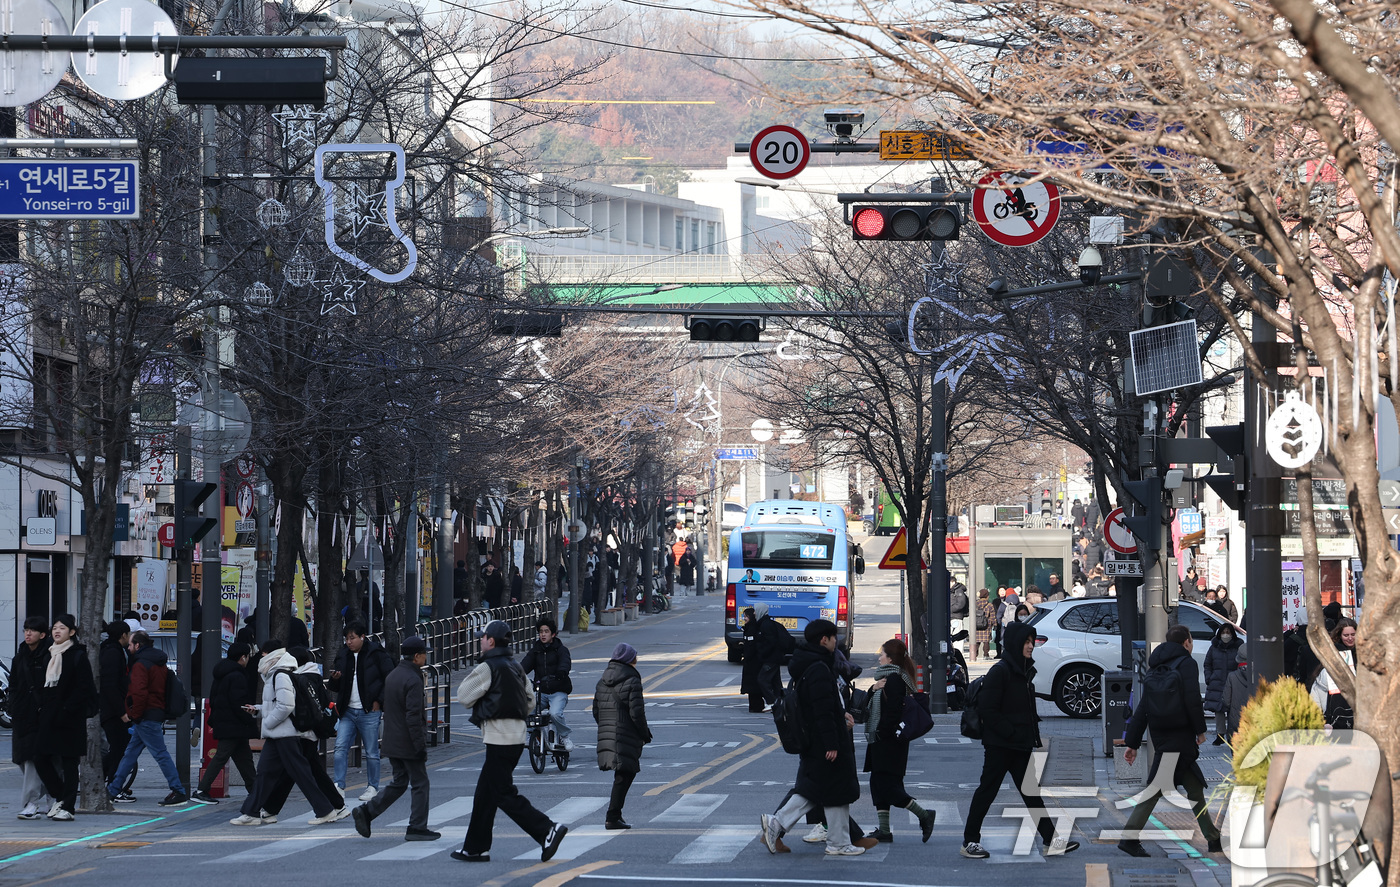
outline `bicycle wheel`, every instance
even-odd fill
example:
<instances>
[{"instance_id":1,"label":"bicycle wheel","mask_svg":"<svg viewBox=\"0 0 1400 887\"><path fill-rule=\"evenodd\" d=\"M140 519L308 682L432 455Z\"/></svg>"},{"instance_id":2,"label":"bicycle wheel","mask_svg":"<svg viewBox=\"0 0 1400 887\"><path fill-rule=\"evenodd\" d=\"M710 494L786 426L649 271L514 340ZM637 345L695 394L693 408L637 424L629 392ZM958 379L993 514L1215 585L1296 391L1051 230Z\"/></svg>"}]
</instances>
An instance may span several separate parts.
<instances>
[{"instance_id":1,"label":"bicycle wheel","mask_svg":"<svg viewBox=\"0 0 1400 887\"><path fill-rule=\"evenodd\" d=\"M537 728L529 735L529 753L531 766L538 775L543 773L548 756L548 751L545 745L544 729Z\"/></svg>"},{"instance_id":2,"label":"bicycle wheel","mask_svg":"<svg viewBox=\"0 0 1400 887\"><path fill-rule=\"evenodd\" d=\"M1255 883L1255 887L1317 887L1318 883L1317 879L1297 872L1285 872L1269 876Z\"/></svg>"},{"instance_id":3,"label":"bicycle wheel","mask_svg":"<svg viewBox=\"0 0 1400 887\"><path fill-rule=\"evenodd\" d=\"M570 761L570 752L566 750L560 750L555 753L555 760L558 770L562 772L566 770Z\"/></svg>"}]
</instances>

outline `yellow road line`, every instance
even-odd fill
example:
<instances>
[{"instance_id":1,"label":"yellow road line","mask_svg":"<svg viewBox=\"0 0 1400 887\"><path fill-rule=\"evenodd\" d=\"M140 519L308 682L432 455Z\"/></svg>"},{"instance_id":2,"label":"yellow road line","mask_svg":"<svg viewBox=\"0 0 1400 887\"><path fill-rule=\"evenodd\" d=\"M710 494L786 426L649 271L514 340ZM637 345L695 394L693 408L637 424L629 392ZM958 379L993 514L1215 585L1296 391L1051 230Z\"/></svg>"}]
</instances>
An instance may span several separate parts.
<instances>
[{"instance_id":1,"label":"yellow road line","mask_svg":"<svg viewBox=\"0 0 1400 887\"><path fill-rule=\"evenodd\" d=\"M501 876L481 883L478 887L503 887L518 878L543 870L555 868L557 864L550 862L541 862L524 868L509 872Z\"/></svg>"},{"instance_id":2,"label":"yellow road line","mask_svg":"<svg viewBox=\"0 0 1400 887\"><path fill-rule=\"evenodd\" d=\"M723 642L720 643L706 649L695 655L693 661L683 662L669 667L671 670L660 677L653 677L643 682L648 692L655 689L658 685L714 657L723 646Z\"/></svg>"},{"instance_id":3,"label":"yellow road line","mask_svg":"<svg viewBox=\"0 0 1400 887\"><path fill-rule=\"evenodd\" d=\"M716 783L726 778L738 770L755 762L764 756L781 747L781 743L775 738L773 744L750 758L738 761L704 782L688 787L679 793L684 794L691 794Z\"/></svg>"},{"instance_id":4,"label":"yellow road line","mask_svg":"<svg viewBox=\"0 0 1400 887\"><path fill-rule=\"evenodd\" d=\"M621 861L598 860L558 873L538 882L534 887L560 887L577 877L613 865L620 864Z\"/></svg>"},{"instance_id":5,"label":"yellow road line","mask_svg":"<svg viewBox=\"0 0 1400 887\"><path fill-rule=\"evenodd\" d=\"M643 796L656 796L667 790L684 784L694 777L699 775L731 759L747 752L764 741L764 737L751 734L743 734L750 740L747 744L728 753L679 777L671 782L647 791Z\"/></svg>"}]
</instances>

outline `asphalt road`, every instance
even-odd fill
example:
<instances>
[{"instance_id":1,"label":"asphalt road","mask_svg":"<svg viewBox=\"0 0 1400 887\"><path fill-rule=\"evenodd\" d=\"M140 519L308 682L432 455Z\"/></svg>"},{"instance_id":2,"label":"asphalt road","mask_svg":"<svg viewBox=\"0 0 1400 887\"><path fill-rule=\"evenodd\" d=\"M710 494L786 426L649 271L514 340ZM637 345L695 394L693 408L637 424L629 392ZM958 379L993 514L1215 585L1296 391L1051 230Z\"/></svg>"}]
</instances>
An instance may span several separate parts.
<instances>
[{"instance_id":1,"label":"asphalt road","mask_svg":"<svg viewBox=\"0 0 1400 887\"><path fill-rule=\"evenodd\" d=\"M726 662L721 634L723 598L682 598L673 611L632 624L563 637L573 654L576 692L568 712L576 745L570 767L535 775L523 757L515 776L523 794L553 818L570 824L570 832L553 862L541 864L539 846L500 814L489 864L461 864L448 856L463 841L483 750L460 708L454 715L454 741L430 751L431 825L444 833L437 843L405 843L407 796L376 823L372 839L358 837L351 820L310 827L310 810L295 792L278 824L253 828L231 826L244 789L217 806L166 810L154 804L165 792L155 768L145 760L135 791L141 801L106 816L79 815L74 823L18 821L18 769L7 763L0 770L0 884L61 883L65 885L142 883L323 884L365 878L412 878L430 883L462 879L493 885L764 884L971 885L1032 878L1045 885L1085 885L1086 863L1123 861L1115 849L1083 838L1084 849L1064 859L1012 854L1020 818L1002 816L1002 807L1020 805L1009 785L1005 786L983 832L992 860L970 861L958 855L963 819L980 770L981 748L958 736L955 718L945 718L912 749L907 787L939 816L932 840L922 845L911 815L898 809L892 820L897 839L854 858L825 859L821 845L803 844L804 825L788 838L792 854L771 856L758 838L759 814L773 811L794 779L796 760L781 752L769 715L751 714L738 691L739 667ZM654 735L624 812L631 831L605 831L602 823L612 777L596 768L589 694L617 640L636 646ZM856 599L859 630L856 663L872 667L879 642L895 633L899 612L896 575L871 569ZM1088 735L1092 729L1062 718L1045 704L1047 734ZM860 825L873 830L876 818L863 784L863 798L851 809ZM364 785L364 771L351 771L349 796L355 797ZM1030 866L1017 872L987 866Z\"/></svg>"}]
</instances>

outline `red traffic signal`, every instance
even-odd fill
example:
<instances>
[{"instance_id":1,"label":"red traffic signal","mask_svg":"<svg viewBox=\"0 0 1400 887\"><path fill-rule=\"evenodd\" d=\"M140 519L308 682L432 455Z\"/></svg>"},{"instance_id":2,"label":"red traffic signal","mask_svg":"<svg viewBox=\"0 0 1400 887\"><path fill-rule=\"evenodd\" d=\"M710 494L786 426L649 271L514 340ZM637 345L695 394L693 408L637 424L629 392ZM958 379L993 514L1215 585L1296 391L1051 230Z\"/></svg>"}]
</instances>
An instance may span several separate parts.
<instances>
[{"instance_id":1,"label":"red traffic signal","mask_svg":"<svg viewBox=\"0 0 1400 887\"><path fill-rule=\"evenodd\" d=\"M961 219L957 207L944 204L921 206L905 204L853 206L851 220L854 240L936 241L955 240L959 238Z\"/></svg>"}]
</instances>

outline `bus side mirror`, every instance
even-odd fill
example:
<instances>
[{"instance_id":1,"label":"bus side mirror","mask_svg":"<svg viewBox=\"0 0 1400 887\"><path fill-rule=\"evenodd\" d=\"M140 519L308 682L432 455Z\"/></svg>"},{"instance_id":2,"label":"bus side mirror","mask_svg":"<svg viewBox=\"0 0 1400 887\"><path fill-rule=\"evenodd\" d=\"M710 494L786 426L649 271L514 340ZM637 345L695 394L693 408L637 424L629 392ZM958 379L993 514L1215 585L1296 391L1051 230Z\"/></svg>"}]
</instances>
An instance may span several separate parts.
<instances>
[{"instance_id":1,"label":"bus side mirror","mask_svg":"<svg viewBox=\"0 0 1400 887\"><path fill-rule=\"evenodd\" d=\"M862 556L857 555L855 559L855 573L858 575L863 575L865 571L865 562Z\"/></svg>"}]
</instances>

